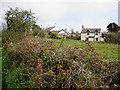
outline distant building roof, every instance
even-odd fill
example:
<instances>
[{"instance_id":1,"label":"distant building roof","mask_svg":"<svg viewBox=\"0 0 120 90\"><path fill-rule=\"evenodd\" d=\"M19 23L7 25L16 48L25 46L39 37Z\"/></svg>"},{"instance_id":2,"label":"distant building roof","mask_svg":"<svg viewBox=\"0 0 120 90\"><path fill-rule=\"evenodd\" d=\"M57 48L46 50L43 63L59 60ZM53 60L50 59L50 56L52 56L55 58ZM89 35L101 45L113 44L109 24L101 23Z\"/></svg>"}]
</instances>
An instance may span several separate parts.
<instances>
[{"instance_id":1,"label":"distant building roof","mask_svg":"<svg viewBox=\"0 0 120 90\"><path fill-rule=\"evenodd\" d=\"M49 31L51 32L55 32L59 34L57 35L70 35L70 34L66 29L66 27L64 31L64 29L61 29L56 26Z\"/></svg>"},{"instance_id":2,"label":"distant building roof","mask_svg":"<svg viewBox=\"0 0 120 90\"><path fill-rule=\"evenodd\" d=\"M63 29L60 31L63 31L69 35L71 34L65 29L64 31Z\"/></svg>"},{"instance_id":3,"label":"distant building roof","mask_svg":"<svg viewBox=\"0 0 120 90\"><path fill-rule=\"evenodd\" d=\"M113 22L114 23L111 23L107 26L108 32L116 32L120 31L120 26Z\"/></svg>"},{"instance_id":4,"label":"distant building roof","mask_svg":"<svg viewBox=\"0 0 120 90\"><path fill-rule=\"evenodd\" d=\"M73 34L76 36L80 36L81 34L80 32L79 34L77 30L76 33Z\"/></svg>"},{"instance_id":5,"label":"distant building roof","mask_svg":"<svg viewBox=\"0 0 120 90\"><path fill-rule=\"evenodd\" d=\"M62 29L57 33L60 35L70 35L70 33L65 29L66 30Z\"/></svg>"}]
</instances>

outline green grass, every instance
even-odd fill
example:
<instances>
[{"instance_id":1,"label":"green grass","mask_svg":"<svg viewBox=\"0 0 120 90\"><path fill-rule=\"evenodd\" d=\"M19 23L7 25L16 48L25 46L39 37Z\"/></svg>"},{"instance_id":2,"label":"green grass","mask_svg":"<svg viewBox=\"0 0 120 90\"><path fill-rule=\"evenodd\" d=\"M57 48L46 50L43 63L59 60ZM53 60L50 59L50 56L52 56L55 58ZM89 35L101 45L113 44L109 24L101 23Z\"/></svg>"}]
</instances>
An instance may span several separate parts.
<instances>
[{"instance_id":1,"label":"green grass","mask_svg":"<svg viewBox=\"0 0 120 90\"><path fill-rule=\"evenodd\" d=\"M114 59L118 59L118 44L111 44L103 42L91 42L92 45L96 52L98 52L102 58L103 57L106 56L107 58ZM62 46L65 47L71 46L76 47L87 47L87 45L85 41L75 40L64 40ZM54 41L59 45L61 44L59 43L63 40L54 39L50 39L48 40L53 40Z\"/></svg>"},{"instance_id":2,"label":"green grass","mask_svg":"<svg viewBox=\"0 0 120 90\"><path fill-rule=\"evenodd\" d=\"M3 52L2 55L2 87L5 88L23 88L23 85L20 84L25 81L24 80L22 77L23 76L18 74L18 73L22 73L22 70L20 66L19 65L13 66L12 67L13 61L13 60L10 55L6 55L7 52Z\"/></svg>"}]
</instances>

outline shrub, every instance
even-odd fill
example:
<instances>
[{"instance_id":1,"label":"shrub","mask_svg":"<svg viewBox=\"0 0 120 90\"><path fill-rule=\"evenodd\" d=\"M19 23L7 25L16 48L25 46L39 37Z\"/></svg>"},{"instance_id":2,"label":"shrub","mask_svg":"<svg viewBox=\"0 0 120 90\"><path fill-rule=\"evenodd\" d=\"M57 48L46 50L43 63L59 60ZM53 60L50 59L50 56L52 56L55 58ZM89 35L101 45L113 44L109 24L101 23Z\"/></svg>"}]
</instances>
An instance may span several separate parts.
<instances>
[{"instance_id":1,"label":"shrub","mask_svg":"<svg viewBox=\"0 0 120 90\"><path fill-rule=\"evenodd\" d=\"M35 36L37 36L39 33L40 32L36 30L34 31L33 31L32 35Z\"/></svg>"},{"instance_id":2,"label":"shrub","mask_svg":"<svg viewBox=\"0 0 120 90\"><path fill-rule=\"evenodd\" d=\"M48 33L46 30L41 30L38 35L38 36L43 37L47 37Z\"/></svg>"},{"instance_id":3,"label":"shrub","mask_svg":"<svg viewBox=\"0 0 120 90\"><path fill-rule=\"evenodd\" d=\"M25 32L21 32L17 31L19 32L11 31L4 30L3 32L2 30L2 43L11 42L15 42L19 40L24 38L25 36Z\"/></svg>"},{"instance_id":4,"label":"shrub","mask_svg":"<svg viewBox=\"0 0 120 90\"><path fill-rule=\"evenodd\" d=\"M50 35L47 35L44 37L49 38L50 38Z\"/></svg>"},{"instance_id":5,"label":"shrub","mask_svg":"<svg viewBox=\"0 0 120 90\"><path fill-rule=\"evenodd\" d=\"M19 64L22 68L24 70L28 73L26 74L22 73L24 79L26 80L27 84L23 85L29 88L85 88L83 87L91 88L89 87L96 88L101 87L103 88L112 86L117 78L117 74L119 73L120 69L120 62L116 60L116 61L108 59L108 60L105 61L101 60L105 58L100 58L99 54L96 51L95 53L94 49L89 41L86 43L88 47L84 48L80 47L60 47L55 44L52 40L36 39L33 37L26 37L25 39L20 41L18 45L18 43L14 43L14 44L9 46L8 49L8 54L11 55L12 58L14 58L13 62L14 62L18 60L20 61L15 63L17 64L18 62ZM113 83L112 85L110 84Z\"/></svg>"},{"instance_id":6,"label":"shrub","mask_svg":"<svg viewBox=\"0 0 120 90\"><path fill-rule=\"evenodd\" d=\"M120 32L116 32L118 33L103 33L103 37L105 38L104 41L108 43L112 43L119 44L120 42L119 35L120 37Z\"/></svg>"},{"instance_id":7,"label":"shrub","mask_svg":"<svg viewBox=\"0 0 120 90\"><path fill-rule=\"evenodd\" d=\"M52 36L49 37L52 38L57 39L55 38L59 35L55 32L52 32L48 33Z\"/></svg>"},{"instance_id":8,"label":"shrub","mask_svg":"<svg viewBox=\"0 0 120 90\"><path fill-rule=\"evenodd\" d=\"M76 40L81 40L81 36L74 36L73 39Z\"/></svg>"},{"instance_id":9,"label":"shrub","mask_svg":"<svg viewBox=\"0 0 120 90\"><path fill-rule=\"evenodd\" d=\"M46 37L48 34L49 33L45 30L34 30L33 32L33 36Z\"/></svg>"},{"instance_id":10,"label":"shrub","mask_svg":"<svg viewBox=\"0 0 120 90\"><path fill-rule=\"evenodd\" d=\"M9 45L14 43L15 42L19 42L19 40L21 40L26 36L25 33L27 32L18 32L20 31L16 32L14 31L10 31L4 30L6 31L2 31L2 41L3 51L5 51L3 50L9 46Z\"/></svg>"},{"instance_id":11,"label":"shrub","mask_svg":"<svg viewBox=\"0 0 120 90\"><path fill-rule=\"evenodd\" d=\"M59 39L63 39L63 36L58 36L55 38Z\"/></svg>"},{"instance_id":12,"label":"shrub","mask_svg":"<svg viewBox=\"0 0 120 90\"><path fill-rule=\"evenodd\" d=\"M68 38L76 40L81 40L81 36L74 36L72 35L69 37Z\"/></svg>"}]
</instances>

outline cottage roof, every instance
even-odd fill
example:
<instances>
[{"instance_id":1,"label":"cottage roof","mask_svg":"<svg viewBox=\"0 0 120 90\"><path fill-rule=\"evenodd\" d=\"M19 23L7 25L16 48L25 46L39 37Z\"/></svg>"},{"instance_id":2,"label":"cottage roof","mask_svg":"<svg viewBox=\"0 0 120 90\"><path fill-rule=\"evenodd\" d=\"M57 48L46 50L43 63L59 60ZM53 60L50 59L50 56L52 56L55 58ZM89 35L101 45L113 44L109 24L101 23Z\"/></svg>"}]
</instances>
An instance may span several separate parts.
<instances>
[{"instance_id":1,"label":"cottage roof","mask_svg":"<svg viewBox=\"0 0 120 90\"><path fill-rule=\"evenodd\" d=\"M59 34L57 35L70 35L70 34L66 29L66 27L64 31L64 29L61 29L56 26L53 26L55 27L51 29L50 32L55 32Z\"/></svg>"},{"instance_id":2,"label":"cottage roof","mask_svg":"<svg viewBox=\"0 0 120 90\"><path fill-rule=\"evenodd\" d=\"M71 34L65 29L64 31L63 29L60 31L63 31L69 35Z\"/></svg>"},{"instance_id":3,"label":"cottage roof","mask_svg":"<svg viewBox=\"0 0 120 90\"><path fill-rule=\"evenodd\" d=\"M61 34L65 35L65 32L68 36L69 35L71 34L66 30L62 29L57 33L59 34L63 35Z\"/></svg>"},{"instance_id":4,"label":"cottage roof","mask_svg":"<svg viewBox=\"0 0 120 90\"><path fill-rule=\"evenodd\" d=\"M79 34L77 30L75 34L74 32L74 35L79 36L82 34L80 32Z\"/></svg>"},{"instance_id":5,"label":"cottage roof","mask_svg":"<svg viewBox=\"0 0 120 90\"><path fill-rule=\"evenodd\" d=\"M83 28L81 33L86 33L89 29L89 32L93 32L93 33L97 30L99 33L101 30L101 28Z\"/></svg>"}]
</instances>

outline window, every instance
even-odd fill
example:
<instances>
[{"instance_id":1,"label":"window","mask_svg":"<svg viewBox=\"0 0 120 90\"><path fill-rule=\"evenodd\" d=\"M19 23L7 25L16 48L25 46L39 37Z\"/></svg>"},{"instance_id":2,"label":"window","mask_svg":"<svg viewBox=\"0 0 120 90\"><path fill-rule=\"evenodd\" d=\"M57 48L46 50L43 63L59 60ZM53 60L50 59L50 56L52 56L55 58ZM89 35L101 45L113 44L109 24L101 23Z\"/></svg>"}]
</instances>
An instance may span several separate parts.
<instances>
[{"instance_id":1,"label":"window","mask_svg":"<svg viewBox=\"0 0 120 90\"><path fill-rule=\"evenodd\" d=\"M96 38L96 41L98 41L98 38Z\"/></svg>"},{"instance_id":2,"label":"window","mask_svg":"<svg viewBox=\"0 0 120 90\"><path fill-rule=\"evenodd\" d=\"M90 31L88 29L87 31L87 35L89 35Z\"/></svg>"},{"instance_id":3,"label":"window","mask_svg":"<svg viewBox=\"0 0 120 90\"><path fill-rule=\"evenodd\" d=\"M95 33L95 35L98 35L98 30L96 30Z\"/></svg>"}]
</instances>

